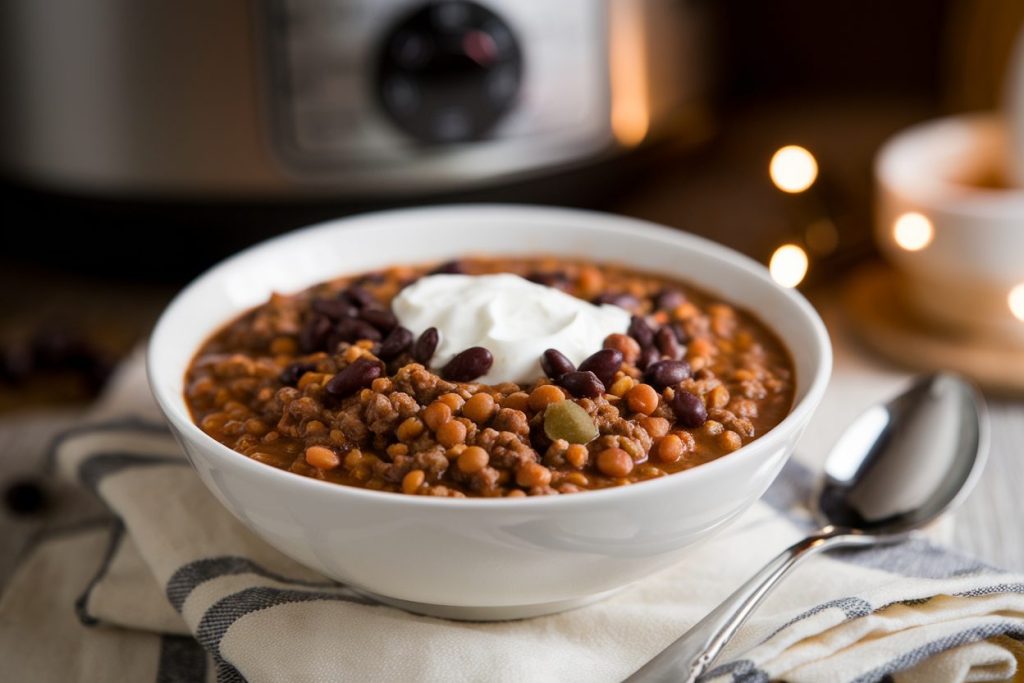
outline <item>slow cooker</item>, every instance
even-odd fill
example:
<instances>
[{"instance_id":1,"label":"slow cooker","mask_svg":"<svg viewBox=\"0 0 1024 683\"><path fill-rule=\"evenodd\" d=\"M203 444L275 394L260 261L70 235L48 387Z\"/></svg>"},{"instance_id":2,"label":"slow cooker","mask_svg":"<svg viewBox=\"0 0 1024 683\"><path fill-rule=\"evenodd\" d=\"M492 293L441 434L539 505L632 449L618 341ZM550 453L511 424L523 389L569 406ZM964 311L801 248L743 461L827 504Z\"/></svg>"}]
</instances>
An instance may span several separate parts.
<instances>
[{"instance_id":1,"label":"slow cooker","mask_svg":"<svg viewBox=\"0 0 1024 683\"><path fill-rule=\"evenodd\" d=\"M7 0L0 4L0 30L6 49L0 73L3 118L0 122L0 167L9 175L57 190L121 196L379 197L470 189L540 175L605 159L701 120L704 65L699 4L681 0L225 0L192 3L173 0Z\"/></svg>"}]
</instances>

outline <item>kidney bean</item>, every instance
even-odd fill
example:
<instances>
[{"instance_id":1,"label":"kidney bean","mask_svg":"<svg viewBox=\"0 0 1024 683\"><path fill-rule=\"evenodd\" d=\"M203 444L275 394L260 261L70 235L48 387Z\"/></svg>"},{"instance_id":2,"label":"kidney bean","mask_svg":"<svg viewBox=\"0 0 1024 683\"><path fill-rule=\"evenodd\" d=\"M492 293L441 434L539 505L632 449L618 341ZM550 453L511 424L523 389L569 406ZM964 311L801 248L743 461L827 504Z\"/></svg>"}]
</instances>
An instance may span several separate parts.
<instances>
[{"instance_id":1,"label":"kidney bean","mask_svg":"<svg viewBox=\"0 0 1024 683\"><path fill-rule=\"evenodd\" d=\"M311 309L329 318L335 322L347 317L354 317L358 312L355 306L346 300L336 299L314 299L311 303Z\"/></svg>"},{"instance_id":2,"label":"kidney bean","mask_svg":"<svg viewBox=\"0 0 1024 683\"><path fill-rule=\"evenodd\" d=\"M11 345L0 353L0 382L20 383L30 377L35 369L34 354L28 342L20 342Z\"/></svg>"},{"instance_id":3,"label":"kidney bean","mask_svg":"<svg viewBox=\"0 0 1024 683\"><path fill-rule=\"evenodd\" d=\"M701 398L693 393L677 388L672 399L669 401L669 405L676 417L678 423L689 428L699 427L707 421L708 416L706 408Z\"/></svg>"},{"instance_id":4,"label":"kidney bean","mask_svg":"<svg viewBox=\"0 0 1024 683\"><path fill-rule=\"evenodd\" d=\"M532 282L543 285L560 289L565 289L569 286L570 282L568 275L564 271L538 272L532 273L525 278Z\"/></svg>"},{"instance_id":5,"label":"kidney bean","mask_svg":"<svg viewBox=\"0 0 1024 683\"><path fill-rule=\"evenodd\" d=\"M357 285L352 285L347 288L340 294L340 298L346 299L354 306L361 309L376 304L377 302L373 295L363 288Z\"/></svg>"},{"instance_id":6,"label":"kidney bean","mask_svg":"<svg viewBox=\"0 0 1024 683\"><path fill-rule=\"evenodd\" d=\"M614 305L632 312L638 311L640 307L640 301L633 295L626 293L604 293L595 298L592 302L597 305L606 304Z\"/></svg>"},{"instance_id":7,"label":"kidney bean","mask_svg":"<svg viewBox=\"0 0 1024 683\"><path fill-rule=\"evenodd\" d=\"M636 367L642 370L659 361L661 357L657 348L653 346L642 347L636 361Z\"/></svg>"},{"instance_id":8,"label":"kidney bean","mask_svg":"<svg viewBox=\"0 0 1024 683\"><path fill-rule=\"evenodd\" d=\"M562 375L556 382L568 391L575 397L580 398L595 398L601 395L604 391L605 387L599 378L591 371L574 371Z\"/></svg>"},{"instance_id":9,"label":"kidney bean","mask_svg":"<svg viewBox=\"0 0 1024 683\"><path fill-rule=\"evenodd\" d=\"M317 369L316 364L311 362L294 362L285 367L279 376L279 381L283 384L290 386L295 386L304 373Z\"/></svg>"},{"instance_id":10,"label":"kidney bean","mask_svg":"<svg viewBox=\"0 0 1024 683\"><path fill-rule=\"evenodd\" d=\"M453 357L442 369L442 377L447 380L461 382L469 382L487 373L493 363L493 356L490 351L483 347L470 347Z\"/></svg>"},{"instance_id":11,"label":"kidney bean","mask_svg":"<svg viewBox=\"0 0 1024 683\"><path fill-rule=\"evenodd\" d=\"M667 288L661 290L655 297L653 303L656 309L665 310L663 311L671 312L680 305L686 302L686 297L682 292L677 289L671 288Z\"/></svg>"},{"instance_id":12,"label":"kidney bean","mask_svg":"<svg viewBox=\"0 0 1024 683\"><path fill-rule=\"evenodd\" d=\"M360 286L367 284L379 284L388 280L387 274L379 271L373 271L365 274L359 277L354 283L355 285Z\"/></svg>"},{"instance_id":13,"label":"kidney bean","mask_svg":"<svg viewBox=\"0 0 1024 683\"><path fill-rule=\"evenodd\" d=\"M565 374L577 370L572 362L563 354L555 349L548 349L542 354L540 362L542 369L547 376L556 380Z\"/></svg>"},{"instance_id":14,"label":"kidney bean","mask_svg":"<svg viewBox=\"0 0 1024 683\"><path fill-rule=\"evenodd\" d=\"M390 310L374 306L364 308L360 313L358 317L362 320L369 323L377 329L383 334L386 334L396 327L398 323L396 316Z\"/></svg>"},{"instance_id":15,"label":"kidney bean","mask_svg":"<svg viewBox=\"0 0 1024 683\"><path fill-rule=\"evenodd\" d=\"M40 512L46 507L49 499L46 489L39 482L32 479L14 481L4 492L4 499L7 509L11 512L18 515L28 515Z\"/></svg>"},{"instance_id":16,"label":"kidney bean","mask_svg":"<svg viewBox=\"0 0 1024 683\"><path fill-rule=\"evenodd\" d=\"M350 343L365 339L376 342L381 340L381 333L372 325L360 319L344 318L336 325L335 330L339 341L350 342Z\"/></svg>"},{"instance_id":17,"label":"kidney bean","mask_svg":"<svg viewBox=\"0 0 1024 683\"><path fill-rule=\"evenodd\" d=\"M428 273L431 275L438 274L464 274L465 272L464 268L461 262L457 260L452 260L441 264Z\"/></svg>"},{"instance_id":18,"label":"kidney bean","mask_svg":"<svg viewBox=\"0 0 1024 683\"><path fill-rule=\"evenodd\" d=\"M324 350L326 346L327 338L331 331L332 326L331 321L328 317L318 313L315 313L309 317L300 331L299 338L299 344L300 350L304 353L309 353Z\"/></svg>"},{"instance_id":19,"label":"kidney bean","mask_svg":"<svg viewBox=\"0 0 1024 683\"><path fill-rule=\"evenodd\" d=\"M530 444L538 453L543 453L550 447L552 442L545 432L543 421L540 421L535 424L530 426L530 430L529 434Z\"/></svg>"},{"instance_id":20,"label":"kidney bean","mask_svg":"<svg viewBox=\"0 0 1024 683\"><path fill-rule=\"evenodd\" d=\"M644 318L640 316L633 315L627 333L639 342L642 348L646 348L652 346L654 342L654 331Z\"/></svg>"},{"instance_id":21,"label":"kidney bean","mask_svg":"<svg viewBox=\"0 0 1024 683\"><path fill-rule=\"evenodd\" d=\"M580 364L579 370L583 372L589 371L594 373L601 382L606 387L610 386L614 379L615 373L620 369L623 359L623 355L621 351L609 348L600 350L590 356Z\"/></svg>"},{"instance_id":22,"label":"kidney bean","mask_svg":"<svg viewBox=\"0 0 1024 683\"><path fill-rule=\"evenodd\" d=\"M384 374L384 369L382 363L366 358L358 358L339 372L326 384L325 389L329 394L339 397L344 397L352 394L363 388L369 387L373 381Z\"/></svg>"},{"instance_id":23,"label":"kidney bean","mask_svg":"<svg viewBox=\"0 0 1024 683\"><path fill-rule=\"evenodd\" d=\"M31 339L30 346L33 361L37 368L46 369L79 369L88 358L93 354L93 350L88 342L72 330L57 328L47 326L37 330Z\"/></svg>"},{"instance_id":24,"label":"kidney bean","mask_svg":"<svg viewBox=\"0 0 1024 683\"><path fill-rule=\"evenodd\" d=\"M690 364L683 360L660 360L648 366L645 372L645 381L659 390L678 384L689 377L691 372Z\"/></svg>"},{"instance_id":25,"label":"kidney bean","mask_svg":"<svg viewBox=\"0 0 1024 683\"><path fill-rule=\"evenodd\" d=\"M668 326L671 328L680 344L686 345L690 340L690 336L682 324L677 322L678 323L672 323Z\"/></svg>"},{"instance_id":26,"label":"kidney bean","mask_svg":"<svg viewBox=\"0 0 1024 683\"><path fill-rule=\"evenodd\" d=\"M671 360L678 360L682 358L683 354L683 350L677 338L675 332L667 325L660 328L655 335L655 344L663 356L667 357Z\"/></svg>"},{"instance_id":27,"label":"kidney bean","mask_svg":"<svg viewBox=\"0 0 1024 683\"><path fill-rule=\"evenodd\" d=\"M439 335L438 330L434 327L430 327L423 332L416 341L413 347L412 352L413 358L420 364L427 365L435 352L439 342Z\"/></svg>"},{"instance_id":28,"label":"kidney bean","mask_svg":"<svg viewBox=\"0 0 1024 683\"><path fill-rule=\"evenodd\" d=\"M386 336L378 349L377 356L384 361L389 361L397 357L411 347L413 343L413 334L407 328L400 326L396 326Z\"/></svg>"}]
</instances>

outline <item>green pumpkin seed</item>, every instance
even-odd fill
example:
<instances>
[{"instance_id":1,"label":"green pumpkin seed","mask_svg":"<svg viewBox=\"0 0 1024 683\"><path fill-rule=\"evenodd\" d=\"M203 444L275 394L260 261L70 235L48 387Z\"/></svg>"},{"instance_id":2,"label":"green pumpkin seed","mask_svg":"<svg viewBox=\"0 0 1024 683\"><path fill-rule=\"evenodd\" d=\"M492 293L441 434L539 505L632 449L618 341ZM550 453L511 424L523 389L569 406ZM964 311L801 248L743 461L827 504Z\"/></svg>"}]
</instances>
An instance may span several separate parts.
<instances>
[{"instance_id":1,"label":"green pumpkin seed","mask_svg":"<svg viewBox=\"0 0 1024 683\"><path fill-rule=\"evenodd\" d=\"M596 438L599 434L599 430L592 419L583 408L571 400L564 400L548 404L544 416L544 431L549 439L554 440L563 439L570 443L585 444Z\"/></svg>"}]
</instances>

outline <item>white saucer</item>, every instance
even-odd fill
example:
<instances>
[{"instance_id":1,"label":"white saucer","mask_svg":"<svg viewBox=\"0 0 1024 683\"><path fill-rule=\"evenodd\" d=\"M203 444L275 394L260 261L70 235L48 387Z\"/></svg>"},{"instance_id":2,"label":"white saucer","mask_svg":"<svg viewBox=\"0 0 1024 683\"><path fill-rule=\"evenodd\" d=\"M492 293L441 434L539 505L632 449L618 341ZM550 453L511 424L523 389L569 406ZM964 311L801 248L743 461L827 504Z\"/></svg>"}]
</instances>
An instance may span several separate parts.
<instances>
[{"instance_id":1,"label":"white saucer","mask_svg":"<svg viewBox=\"0 0 1024 683\"><path fill-rule=\"evenodd\" d=\"M907 305L901 278L892 268L877 262L860 268L848 278L843 287L843 307L855 324L851 326L861 340L875 351L896 362L920 370L950 370L971 378L986 390L1003 394L1024 395L1024 348L987 341L976 336L958 335L950 330L937 327L923 320Z\"/></svg>"}]
</instances>

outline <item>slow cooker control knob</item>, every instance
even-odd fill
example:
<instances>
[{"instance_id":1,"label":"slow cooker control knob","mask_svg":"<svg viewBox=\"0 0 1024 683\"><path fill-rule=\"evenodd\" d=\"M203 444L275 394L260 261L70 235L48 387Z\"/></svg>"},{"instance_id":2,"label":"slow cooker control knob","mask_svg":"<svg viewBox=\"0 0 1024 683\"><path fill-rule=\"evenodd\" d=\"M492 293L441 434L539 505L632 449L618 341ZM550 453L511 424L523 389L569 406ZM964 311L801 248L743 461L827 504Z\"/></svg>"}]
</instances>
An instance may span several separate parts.
<instances>
[{"instance_id":1,"label":"slow cooker control knob","mask_svg":"<svg viewBox=\"0 0 1024 683\"><path fill-rule=\"evenodd\" d=\"M460 0L446 0L426 5L400 20L385 37L378 65L377 83L383 108L398 127L420 141L434 143L459 142L483 138L513 106L520 87L522 63L519 47L511 30L496 14L476 3Z\"/></svg>"}]
</instances>

